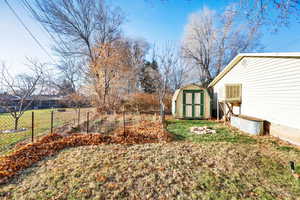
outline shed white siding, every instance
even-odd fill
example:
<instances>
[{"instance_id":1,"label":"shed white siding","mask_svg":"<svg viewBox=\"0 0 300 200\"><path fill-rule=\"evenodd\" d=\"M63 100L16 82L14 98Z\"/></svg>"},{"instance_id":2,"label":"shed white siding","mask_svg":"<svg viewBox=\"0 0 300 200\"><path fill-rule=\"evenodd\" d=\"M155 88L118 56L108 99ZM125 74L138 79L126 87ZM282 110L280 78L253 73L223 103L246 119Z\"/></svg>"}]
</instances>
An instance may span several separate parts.
<instances>
[{"instance_id":1,"label":"shed white siding","mask_svg":"<svg viewBox=\"0 0 300 200\"><path fill-rule=\"evenodd\" d=\"M238 83L242 83L242 101L241 110L235 108L234 111L237 114L241 114L259 118L269 121L269 122L286 126L293 128L300 129L300 58L276 57L243 57L225 76L214 85L214 92L217 97L219 91L224 87L224 84Z\"/></svg>"}]
</instances>

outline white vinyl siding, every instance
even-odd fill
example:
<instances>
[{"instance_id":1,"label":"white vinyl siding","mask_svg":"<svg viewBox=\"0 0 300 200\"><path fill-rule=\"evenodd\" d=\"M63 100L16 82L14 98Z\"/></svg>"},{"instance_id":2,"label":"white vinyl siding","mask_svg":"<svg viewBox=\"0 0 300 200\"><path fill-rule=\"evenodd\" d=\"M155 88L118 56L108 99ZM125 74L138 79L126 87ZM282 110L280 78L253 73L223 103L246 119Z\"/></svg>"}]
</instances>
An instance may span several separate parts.
<instances>
[{"instance_id":1,"label":"white vinyl siding","mask_svg":"<svg viewBox=\"0 0 300 200\"><path fill-rule=\"evenodd\" d=\"M300 58L268 57L244 57L241 61L226 74L214 87L215 94L224 87L224 84L241 83L242 85L242 97L241 114L259 118L270 121L272 123L276 123L295 128L300 128Z\"/></svg>"}]
</instances>

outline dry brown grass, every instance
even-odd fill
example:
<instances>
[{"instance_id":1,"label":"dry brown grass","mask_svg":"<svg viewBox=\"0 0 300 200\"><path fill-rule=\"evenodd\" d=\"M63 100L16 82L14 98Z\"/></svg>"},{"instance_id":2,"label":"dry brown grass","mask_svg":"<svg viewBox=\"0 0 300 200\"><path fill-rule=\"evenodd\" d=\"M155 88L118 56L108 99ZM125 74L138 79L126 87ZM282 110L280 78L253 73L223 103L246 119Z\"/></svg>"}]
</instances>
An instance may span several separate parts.
<instances>
[{"instance_id":1,"label":"dry brown grass","mask_svg":"<svg viewBox=\"0 0 300 200\"><path fill-rule=\"evenodd\" d=\"M277 162L283 158L279 157L273 158L261 151L254 145L243 144L239 145L227 143L209 143L201 144L181 142L173 142L171 143L161 143L137 145L106 145L82 147L65 150L56 156L40 162L35 166L26 170L19 178L1 188L0 193L4 199L136 199L266 199L297 199L300 195L299 182L293 178L287 166ZM289 159L296 155L288 155Z\"/></svg>"},{"instance_id":2,"label":"dry brown grass","mask_svg":"<svg viewBox=\"0 0 300 200\"><path fill-rule=\"evenodd\" d=\"M300 164L300 151L287 144L279 144L272 138L253 138L246 135L242 135L221 125L208 121L169 121L169 130L180 140L166 143L136 144L127 145L121 144L112 144L64 149L60 153L39 162L30 168L24 170L22 174L0 188L0 198L7 199L147 199L300 199L300 181L294 178L288 165L290 159ZM201 136L188 134L189 126L210 126L217 130L217 134L213 134Z\"/></svg>"}]
</instances>

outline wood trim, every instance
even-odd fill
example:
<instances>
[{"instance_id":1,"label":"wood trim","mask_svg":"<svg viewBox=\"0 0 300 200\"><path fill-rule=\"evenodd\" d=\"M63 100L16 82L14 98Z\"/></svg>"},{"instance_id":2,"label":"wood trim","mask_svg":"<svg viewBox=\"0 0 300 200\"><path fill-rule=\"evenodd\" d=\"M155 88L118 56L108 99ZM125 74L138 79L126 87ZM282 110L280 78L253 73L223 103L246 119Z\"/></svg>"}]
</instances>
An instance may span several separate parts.
<instances>
[{"instance_id":1,"label":"wood trim","mask_svg":"<svg viewBox=\"0 0 300 200\"><path fill-rule=\"evenodd\" d=\"M203 118L205 111L204 113L205 109L205 96L204 92L201 92L200 95L200 114Z\"/></svg>"},{"instance_id":2,"label":"wood trim","mask_svg":"<svg viewBox=\"0 0 300 200\"><path fill-rule=\"evenodd\" d=\"M197 92L192 92L192 116L194 119L195 115L195 93Z\"/></svg>"},{"instance_id":3,"label":"wood trim","mask_svg":"<svg viewBox=\"0 0 300 200\"><path fill-rule=\"evenodd\" d=\"M185 119L186 115L186 111L185 102L185 97L186 95L184 91L183 92L183 96L182 94L183 100L182 99L183 112L183 116Z\"/></svg>"}]
</instances>

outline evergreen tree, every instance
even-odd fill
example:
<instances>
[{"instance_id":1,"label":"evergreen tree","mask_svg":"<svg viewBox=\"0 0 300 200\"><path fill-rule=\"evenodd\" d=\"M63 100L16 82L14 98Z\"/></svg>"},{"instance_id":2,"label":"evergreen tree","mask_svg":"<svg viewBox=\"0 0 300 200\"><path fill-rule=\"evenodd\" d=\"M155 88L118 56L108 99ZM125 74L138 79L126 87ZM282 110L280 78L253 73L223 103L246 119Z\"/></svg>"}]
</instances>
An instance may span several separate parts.
<instances>
[{"instance_id":1,"label":"evergreen tree","mask_svg":"<svg viewBox=\"0 0 300 200\"><path fill-rule=\"evenodd\" d=\"M159 75L158 65L156 61L154 60L150 61L152 62L146 61L145 62L140 72L139 79L142 90L146 93L152 93L156 92L156 82Z\"/></svg>"}]
</instances>

